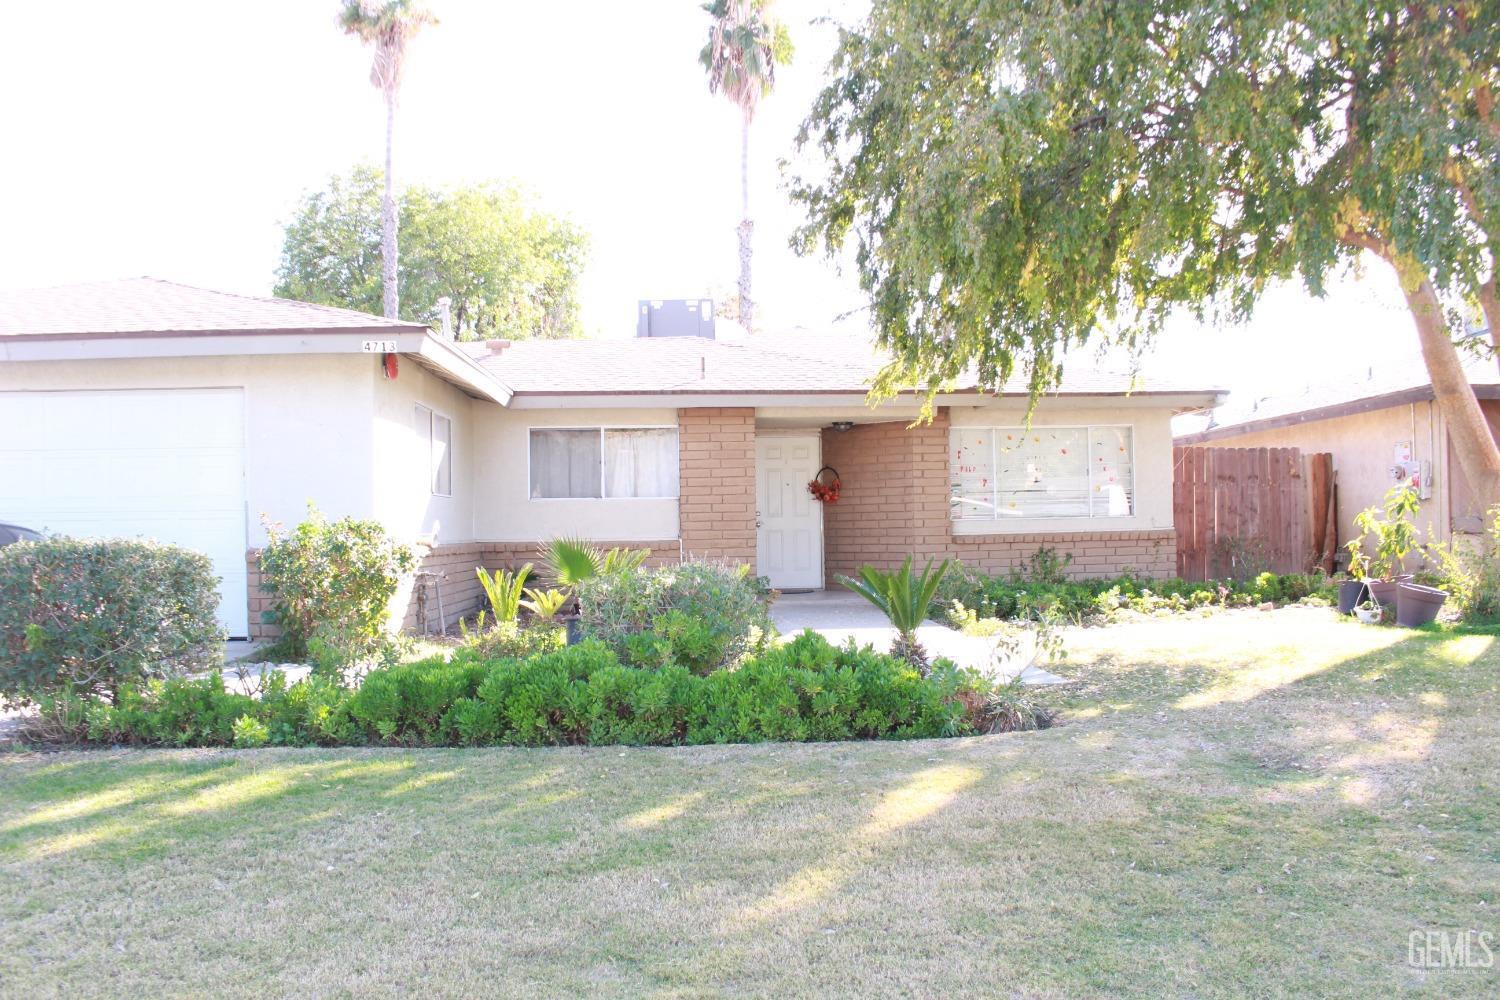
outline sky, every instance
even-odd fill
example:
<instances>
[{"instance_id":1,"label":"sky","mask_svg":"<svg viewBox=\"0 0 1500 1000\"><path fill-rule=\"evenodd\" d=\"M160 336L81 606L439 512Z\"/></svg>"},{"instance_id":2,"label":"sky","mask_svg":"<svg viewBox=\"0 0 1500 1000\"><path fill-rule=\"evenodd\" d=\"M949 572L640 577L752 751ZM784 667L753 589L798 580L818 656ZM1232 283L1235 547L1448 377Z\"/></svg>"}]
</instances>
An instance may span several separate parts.
<instances>
[{"instance_id":1,"label":"sky","mask_svg":"<svg viewBox=\"0 0 1500 1000\"><path fill-rule=\"evenodd\" d=\"M76 0L16 6L0 39L0 132L7 148L0 160L0 287L41 286L144 274L227 291L267 295L273 285L282 229L303 194L360 161L382 161L385 109L368 78L370 53L336 26L338 0L260 0L252 5L185 0ZM569 216L592 233L592 248L581 290L585 328L593 336L629 336L638 298L697 297L732 290L737 274L739 127L736 109L709 91L698 58L708 21L696 0L586 0L569 4L432 0L441 21L412 44L397 129L397 178L411 182L516 181L548 209ZM1315 302L1295 287L1272 290L1249 325L1222 329L1179 322L1143 360L1243 394L1279 392L1360 368L1366 358L1415 358L1415 336L1393 280L1379 269L1337 283L1329 299ZM777 167L822 83L836 33L828 18L855 20L861 0L778 0L798 51L756 119L751 150L758 325L771 330L858 330L862 300L854 279L822 256L798 258L787 245L799 219Z\"/></svg>"}]
</instances>

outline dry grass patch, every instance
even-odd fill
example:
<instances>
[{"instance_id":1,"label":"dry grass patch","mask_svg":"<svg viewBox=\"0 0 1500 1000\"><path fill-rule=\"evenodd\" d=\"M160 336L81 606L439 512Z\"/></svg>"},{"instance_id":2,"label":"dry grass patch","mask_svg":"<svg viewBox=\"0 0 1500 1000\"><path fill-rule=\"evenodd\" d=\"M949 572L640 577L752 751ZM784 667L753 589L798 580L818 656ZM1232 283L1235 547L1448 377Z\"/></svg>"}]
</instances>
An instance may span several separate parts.
<instances>
[{"instance_id":1,"label":"dry grass patch","mask_svg":"<svg viewBox=\"0 0 1500 1000\"><path fill-rule=\"evenodd\" d=\"M0 759L0 992L6 995L455 996L1197 995L1496 995L1496 970L1423 972L1406 965L1409 931L1466 926L1500 932L1500 806L1496 786L1498 652L1486 636L1447 637L1358 628L1317 610L1291 609L1088 630L1072 636L1063 726L1049 731L948 741L643 749L77 753Z\"/></svg>"}]
</instances>

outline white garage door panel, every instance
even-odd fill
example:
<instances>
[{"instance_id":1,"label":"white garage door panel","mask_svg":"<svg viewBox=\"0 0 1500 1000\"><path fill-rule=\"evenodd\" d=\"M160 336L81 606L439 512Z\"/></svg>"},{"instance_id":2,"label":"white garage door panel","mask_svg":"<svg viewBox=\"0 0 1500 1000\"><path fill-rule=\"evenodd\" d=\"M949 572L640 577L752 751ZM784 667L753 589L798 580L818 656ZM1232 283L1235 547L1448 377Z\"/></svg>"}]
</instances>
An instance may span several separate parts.
<instances>
[{"instance_id":1,"label":"white garage door panel","mask_svg":"<svg viewBox=\"0 0 1500 1000\"><path fill-rule=\"evenodd\" d=\"M209 556L220 579L220 622L232 636L248 635L248 593L243 465L243 397L239 389L78 392L0 392L0 519L53 533L89 537L144 537L192 548Z\"/></svg>"}]
</instances>

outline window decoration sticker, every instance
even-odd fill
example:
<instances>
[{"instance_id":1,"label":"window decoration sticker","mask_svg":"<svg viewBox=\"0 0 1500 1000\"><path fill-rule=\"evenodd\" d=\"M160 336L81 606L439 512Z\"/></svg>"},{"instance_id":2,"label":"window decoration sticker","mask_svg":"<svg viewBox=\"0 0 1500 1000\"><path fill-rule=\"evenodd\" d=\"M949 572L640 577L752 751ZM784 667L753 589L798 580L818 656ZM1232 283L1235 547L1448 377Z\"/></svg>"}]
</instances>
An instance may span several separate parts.
<instances>
[{"instance_id":1,"label":"window decoration sticker","mask_svg":"<svg viewBox=\"0 0 1500 1000\"><path fill-rule=\"evenodd\" d=\"M1029 431L1010 428L955 428L950 431L951 455L951 516L955 521L1082 517L1121 517L1133 514L1133 478L1131 428L1119 426L1049 427Z\"/></svg>"}]
</instances>

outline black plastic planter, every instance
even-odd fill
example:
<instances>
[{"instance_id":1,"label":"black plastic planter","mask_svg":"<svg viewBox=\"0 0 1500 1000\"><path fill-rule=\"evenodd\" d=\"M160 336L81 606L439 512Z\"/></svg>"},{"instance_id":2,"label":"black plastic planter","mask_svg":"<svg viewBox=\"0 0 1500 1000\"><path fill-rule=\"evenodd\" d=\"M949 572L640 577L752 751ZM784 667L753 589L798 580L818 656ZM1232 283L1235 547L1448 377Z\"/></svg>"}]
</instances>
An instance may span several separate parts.
<instances>
[{"instance_id":1,"label":"black plastic planter","mask_svg":"<svg viewBox=\"0 0 1500 1000\"><path fill-rule=\"evenodd\" d=\"M1433 622L1436 618L1448 595L1445 591L1430 587L1407 582L1398 584L1396 603L1396 623L1403 627L1416 627Z\"/></svg>"},{"instance_id":2,"label":"black plastic planter","mask_svg":"<svg viewBox=\"0 0 1500 1000\"><path fill-rule=\"evenodd\" d=\"M1337 608L1339 614L1344 615L1352 613L1353 609L1368 599L1368 588L1363 580L1347 580L1340 582L1338 589L1338 599Z\"/></svg>"}]
</instances>

